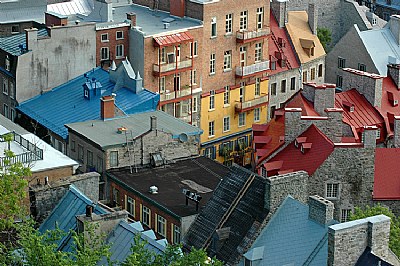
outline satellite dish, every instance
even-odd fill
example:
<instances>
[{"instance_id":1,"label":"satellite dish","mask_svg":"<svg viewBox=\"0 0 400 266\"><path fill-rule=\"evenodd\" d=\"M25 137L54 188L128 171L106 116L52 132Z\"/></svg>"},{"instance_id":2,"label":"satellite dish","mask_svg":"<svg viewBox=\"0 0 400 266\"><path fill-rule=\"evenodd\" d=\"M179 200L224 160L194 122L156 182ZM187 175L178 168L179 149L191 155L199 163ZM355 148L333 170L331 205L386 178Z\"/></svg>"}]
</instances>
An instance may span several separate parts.
<instances>
[{"instance_id":1,"label":"satellite dish","mask_svg":"<svg viewBox=\"0 0 400 266\"><path fill-rule=\"evenodd\" d=\"M188 137L187 134L183 133L179 135L179 140L182 142L187 142L188 141Z\"/></svg>"}]
</instances>

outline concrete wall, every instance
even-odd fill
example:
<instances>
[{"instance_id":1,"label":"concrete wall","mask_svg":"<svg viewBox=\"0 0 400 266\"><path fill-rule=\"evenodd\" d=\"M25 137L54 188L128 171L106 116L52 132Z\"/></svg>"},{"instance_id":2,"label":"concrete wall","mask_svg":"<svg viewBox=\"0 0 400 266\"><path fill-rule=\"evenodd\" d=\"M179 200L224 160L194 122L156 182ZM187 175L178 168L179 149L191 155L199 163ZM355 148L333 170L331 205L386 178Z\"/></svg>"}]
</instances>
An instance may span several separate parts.
<instances>
[{"instance_id":1,"label":"concrete wall","mask_svg":"<svg viewBox=\"0 0 400 266\"><path fill-rule=\"evenodd\" d=\"M49 33L50 37L44 38L35 37L35 30L28 30L28 43L27 48L30 51L18 57L18 67L16 73L16 98L18 102L22 102L33 97L49 90L95 67L96 53L96 42L95 25L91 23L69 26L53 27L49 29Z\"/></svg>"},{"instance_id":2,"label":"concrete wall","mask_svg":"<svg viewBox=\"0 0 400 266\"><path fill-rule=\"evenodd\" d=\"M138 70L139 72L142 76L143 80L143 84L142 84L144 88L151 90L151 88L148 88L146 83L147 81L145 77L146 77L146 75L144 71L144 38L144 33L139 30L140 29L133 27L135 28L130 29L129 34L129 56L132 67L134 70L136 74Z\"/></svg>"}]
</instances>

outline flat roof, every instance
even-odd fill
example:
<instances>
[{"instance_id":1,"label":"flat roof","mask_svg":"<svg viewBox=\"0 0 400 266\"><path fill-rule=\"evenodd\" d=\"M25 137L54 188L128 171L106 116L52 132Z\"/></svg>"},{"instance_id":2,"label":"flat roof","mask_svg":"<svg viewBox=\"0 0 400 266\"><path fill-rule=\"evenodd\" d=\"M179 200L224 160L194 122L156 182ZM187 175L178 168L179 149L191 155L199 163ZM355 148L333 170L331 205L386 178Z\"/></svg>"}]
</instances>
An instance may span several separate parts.
<instances>
[{"instance_id":1,"label":"flat roof","mask_svg":"<svg viewBox=\"0 0 400 266\"><path fill-rule=\"evenodd\" d=\"M178 161L174 164L170 164L163 167L141 169L136 173L130 173L129 168L112 169L107 171L107 175L115 182L125 187L125 189L135 192L152 204L165 209L180 217L184 217L196 214L206 205L220 181L229 173L229 168L211 159L204 157L196 157ZM190 200L188 206L185 205L186 198L182 191L185 188L202 196L199 206L199 211L196 211L196 203ZM158 186L158 194L151 194L149 191L150 186Z\"/></svg>"}]
</instances>

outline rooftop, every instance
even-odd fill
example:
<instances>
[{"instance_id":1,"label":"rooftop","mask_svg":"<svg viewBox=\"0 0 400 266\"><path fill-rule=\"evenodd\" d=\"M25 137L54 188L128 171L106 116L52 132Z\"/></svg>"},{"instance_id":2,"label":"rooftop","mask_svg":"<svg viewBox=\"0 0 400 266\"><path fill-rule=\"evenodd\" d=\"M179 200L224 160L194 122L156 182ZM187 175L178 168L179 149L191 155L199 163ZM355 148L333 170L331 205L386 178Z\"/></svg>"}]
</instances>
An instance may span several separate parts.
<instances>
[{"instance_id":1,"label":"rooftop","mask_svg":"<svg viewBox=\"0 0 400 266\"><path fill-rule=\"evenodd\" d=\"M381 103L381 107L379 108L378 109L383 117L384 117L386 124L387 131L390 133L393 133L393 125L389 125L394 122L388 120L391 115L395 116L399 116L400 114L400 108L399 104L394 104L394 100L397 100L399 103L400 97L400 93L396 85L393 80L390 76L388 76L383 79L382 98ZM390 99L391 96L394 99ZM392 94L392 96L389 95Z\"/></svg>"},{"instance_id":2,"label":"rooftop","mask_svg":"<svg viewBox=\"0 0 400 266\"><path fill-rule=\"evenodd\" d=\"M113 119L101 120L92 120L84 122L75 123L66 125L67 128L76 132L97 144L101 147L116 145L126 143L126 138L125 134L120 134L117 132L117 128L124 127L127 131L129 138L135 138L149 131L150 129L150 118L153 116L157 118L157 130L172 134L173 138L179 138L181 134L192 135L201 135L202 130L172 116L162 111L153 111L149 112L138 113L124 117L118 117Z\"/></svg>"},{"instance_id":3,"label":"rooftop","mask_svg":"<svg viewBox=\"0 0 400 266\"><path fill-rule=\"evenodd\" d=\"M306 11L288 11L288 21L286 24L286 28L291 39L300 61L303 64L325 55L324 49L317 36L312 34L311 30L308 23L308 15ZM314 48L314 55L309 56L309 54L304 50L300 40L307 41L307 44L311 42Z\"/></svg>"},{"instance_id":4,"label":"rooftop","mask_svg":"<svg viewBox=\"0 0 400 266\"><path fill-rule=\"evenodd\" d=\"M67 1L59 3L49 4L47 7L47 11L49 11L62 15L84 14L88 14L92 11L93 7L93 2L90 0L69 0L71 1Z\"/></svg>"},{"instance_id":5,"label":"rooftop","mask_svg":"<svg viewBox=\"0 0 400 266\"><path fill-rule=\"evenodd\" d=\"M206 157L199 157L177 161L176 163L157 168L147 168L141 169L136 173L130 173L129 168L112 169L107 171L107 175L115 182L120 184L130 191L135 191L141 195L148 201L179 217L189 216L198 213L193 203L189 202L189 206L185 206L185 196L182 192L183 188L196 192L202 196L199 206L201 208L206 204L211 197L215 189L220 182L229 172L228 168ZM149 193L150 186L158 186L158 194L153 194Z\"/></svg>"},{"instance_id":6,"label":"rooftop","mask_svg":"<svg viewBox=\"0 0 400 266\"><path fill-rule=\"evenodd\" d=\"M96 68L61 85L43 94L21 103L17 109L64 139L68 137L68 129L63 125L73 123L100 119L100 98L115 93L115 106L124 114L130 114L152 110L156 109L159 99L159 95L144 89L137 93L130 87L117 87L122 83L110 81L110 72L100 68ZM91 96L90 100L84 97L84 92L83 85L91 81L94 77L96 80L96 86L102 85L94 89L101 91ZM123 76L117 76L126 82L132 79L129 72L121 71ZM121 63L119 67L125 67L131 65Z\"/></svg>"},{"instance_id":7,"label":"rooftop","mask_svg":"<svg viewBox=\"0 0 400 266\"><path fill-rule=\"evenodd\" d=\"M3 50L8 53L15 56L19 56L26 52L26 34L24 33L20 33L22 34L18 34L7 37L0 38L0 49ZM38 38L49 37L48 33L46 29L41 29L37 30Z\"/></svg>"},{"instance_id":8,"label":"rooftop","mask_svg":"<svg viewBox=\"0 0 400 266\"><path fill-rule=\"evenodd\" d=\"M374 177L373 200L400 200L400 172L397 165L400 154L400 148L377 148L375 154L375 172Z\"/></svg>"},{"instance_id":9,"label":"rooftop","mask_svg":"<svg viewBox=\"0 0 400 266\"><path fill-rule=\"evenodd\" d=\"M0 24L10 23L14 23L31 21L35 21L40 23L44 23L44 12L46 11L47 1L45 0L37 0L33 1L27 0L21 0L17 1L0 1Z\"/></svg>"}]
</instances>

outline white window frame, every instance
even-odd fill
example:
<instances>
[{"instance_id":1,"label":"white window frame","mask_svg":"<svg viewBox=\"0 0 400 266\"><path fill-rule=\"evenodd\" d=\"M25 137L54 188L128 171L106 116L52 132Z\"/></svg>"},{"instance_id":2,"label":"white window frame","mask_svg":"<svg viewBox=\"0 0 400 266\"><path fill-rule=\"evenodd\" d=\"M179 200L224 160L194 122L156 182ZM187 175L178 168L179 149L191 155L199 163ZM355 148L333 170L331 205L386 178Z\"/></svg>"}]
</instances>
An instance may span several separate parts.
<instances>
[{"instance_id":1,"label":"white window frame","mask_svg":"<svg viewBox=\"0 0 400 266\"><path fill-rule=\"evenodd\" d=\"M158 232L161 236L166 237L167 231L167 220L163 217L162 216L157 214L157 234Z\"/></svg>"},{"instance_id":2,"label":"white window frame","mask_svg":"<svg viewBox=\"0 0 400 266\"><path fill-rule=\"evenodd\" d=\"M160 93L164 93L166 88L166 80L165 76L163 76L159 78L159 91Z\"/></svg>"},{"instance_id":3,"label":"white window frame","mask_svg":"<svg viewBox=\"0 0 400 266\"><path fill-rule=\"evenodd\" d=\"M211 92L210 90L209 105L209 110L215 110L215 92L213 89Z\"/></svg>"},{"instance_id":4,"label":"white window frame","mask_svg":"<svg viewBox=\"0 0 400 266\"><path fill-rule=\"evenodd\" d=\"M231 70L232 66L232 52L230 49L229 51L225 51L224 54L224 71L227 71Z\"/></svg>"},{"instance_id":5,"label":"white window frame","mask_svg":"<svg viewBox=\"0 0 400 266\"><path fill-rule=\"evenodd\" d=\"M196 82L197 76L197 71L198 70L194 69L190 72L190 83L193 84L197 84L197 80Z\"/></svg>"},{"instance_id":6,"label":"white window frame","mask_svg":"<svg viewBox=\"0 0 400 266\"><path fill-rule=\"evenodd\" d=\"M118 161L118 151L110 151L109 157L110 161L109 160L110 166L111 167L118 167L119 162Z\"/></svg>"},{"instance_id":7,"label":"white window frame","mask_svg":"<svg viewBox=\"0 0 400 266\"><path fill-rule=\"evenodd\" d=\"M209 130L208 128L209 132L208 130L209 134L209 137L214 137L215 135L215 121L209 121Z\"/></svg>"},{"instance_id":8,"label":"white window frame","mask_svg":"<svg viewBox=\"0 0 400 266\"><path fill-rule=\"evenodd\" d=\"M123 44L119 44L117 45L116 46L116 59L119 59L124 57L124 46Z\"/></svg>"},{"instance_id":9,"label":"white window frame","mask_svg":"<svg viewBox=\"0 0 400 266\"><path fill-rule=\"evenodd\" d=\"M8 118L9 116L9 106L7 104L3 104L3 110L4 116Z\"/></svg>"},{"instance_id":10,"label":"white window frame","mask_svg":"<svg viewBox=\"0 0 400 266\"><path fill-rule=\"evenodd\" d=\"M254 95L256 96L260 96L261 94L261 78L256 78L255 81L255 88Z\"/></svg>"},{"instance_id":11,"label":"white window frame","mask_svg":"<svg viewBox=\"0 0 400 266\"><path fill-rule=\"evenodd\" d=\"M259 42L255 44L255 60L256 64L257 62L261 62L262 60L262 44L263 43Z\"/></svg>"},{"instance_id":12,"label":"white window frame","mask_svg":"<svg viewBox=\"0 0 400 266\"><path fill-rule=\"evenodd\" d=\"M228 35L232 34L232 27L233 15L232 13L225 15L225 34Z\"/></svg>"},{"instance_id":13,"label":"white window frame","mask_svg":"<svg viewBox=\"0 0 400 266\"><path fill-rule=\"evenodd\" d=\"M238 119L238 127L242 127L246 125L246 113L244 112L240 113L239 112Z\"/></svg>"},{"instance_id":14,"label":"white window frame","mask_svg":"<svg viewBox=\"0 0 400 266\"><path fill-rule=\"evenodd\" d=\"M5 70L10 71L10 59L9 55L6 55L5 60Z\"/></svg>"},{"instance_id":15,"label":"white window frame","mask_svg":"<svg viewBox=\"0 0 400 266\"><path fill-rule=\"evenodd\" d=\"M3 94L7 95L9 94L8 81L8 80L4 78L3 81Z\"/></svg>"},{"instance_id":16,"label":"white window frame","mask_svg":"<svg viewBox=\"0 0 400 266\"><path fill-rule=\"evenodd\" d=\"M192 100L192 112L195 113L197 112L197 104L198 100L197 102L197 97L193 97Z\"/></svg>"},{"instance_id":17,"label":"white window frame","mask_svg":"<svg viewBox=\"0 0 400 266\"><path fill-rule=\"evenodd\" d=\"M352 209L346 208L342 208L341 211L340 221L341 223L349 221L350 216L352 211Z\"/></svg>"},{"instance_id":18,"label":"white window frame","mask_svg":"<svg viewBox=\"0 0 400 266\"><path fill-rule=\"evenodd\" d=\"M240 22L239 27L240 31L244 31L247 30L248 18L248 12L246 9L245 11L241 11L240 14Z\"/></svg>"},{"instance_id":19,"label":"white window frame","mask_svg":"<svg viewBox=\"0 0 400 266\"><path fill-rule=\"evenodd\" d=\"M126 210L134 217L135 217L135 199L129 196L127 196L126 206Z\"/></svg>"},{"instance_id":20,"label":"white window frame","mask_svg":"<svg viewBox=\"0 0 400 266\"><path fill-rule=\"evenodd\" d=\"M120 40L124 39L124 32L122 31L116 31L116 40ZM120 38L119 36L118 38L118 34L121 34Z\"/></svg>"},{"instance_id":21,"label":"white window frame","mask_svg":"<svg viewBox=\"0 0 400 266\"><path fill-rule=\"evenodd\" d=\"M210 62L209 71L210 75L214 75L215 73L215 68L216 60L215 55L216 57L215 53L212 53L210 56Z\"/></svg>"},{"instance_id":22,"label":"white window frame","mask_svg":"<svg viewBox=\"0 0 400 266\"><path fill-rule=\"evenodd\" d=\"M256 11L256 25L257 29L262 29L264 21L264 8L262 7L258 7Z\"/></svg>"},{"instance_id":23,"label":"white window frame","mask_svg":"<svg viewBox=\"0 0 400 266\"><path fill-rule=\"evenodd\" d=\"M101 42L109 42L109 37L108 33L102 33L101 36Z\"/></svg>"},{"instance_id":24,"label":"white window frame","mask_svg":"<svg viewBox=\"0 0 400 266\"><path fill-rule=\"evenodd\" d=\"M180 227L174 224L172 224L172 244L176 244L180 243L181 233Z\"/></svg>"},{"instance_id":25,"label":"white window frame","mask_svg":"<svg viewBox=\"0 0 400 266\"><path fill-rule=\"evenodd\" d=\"M109 60L109 47L101 47L101 60ZM106 55L106 57L103 56Z\"/></svg>"},{"instance_id":26,"label":"white window frame","mask_svg":"<svg viewBox=\"0 0 400 266\"><path fill-rule=\"evenodd\" d=\"M254 122L259 122L260 120L260 115L261 111L260 108L255 108L254 111Z\"/></svg>"},{"instance_id":27,"label":"white window frame","mask_svg":"<svg viewBox=\"0 0 400 266\"><path fill-rule=\"evenodd\" d=\"M227 132L230 131L230 116L225 116L227 117L223 117L223 132Z\"/></svg>"},{"instance_id":28,"label":"white window frame","mask_svg":"<svg viewBox=\"0 0 400 266\"><path fill-rule=\"evenodd\" d=\"M164 47L162 47L159 52L160 60L159 59L160 63L166 63L167 57L166 48Z\"/></svg>"},{"instance_id":29,"label":"white window frame","mask_svg":"<svg viewBox=\"0 0 400 266\"><path fill-rule=\"evenodd\" d=\"M151 212L150 208L146 207L147 206L142 205L142 213L141 222L145 225L149 227L150 227L151 221Z\"/></svg>"},{"instance_id":30,"label":"white window frame","mask_svg":"<svg viewBox=\"0 0 400 266\"><path fill-rule=\"evenodd\" d=\"M190 56L191 56L195 57L198 56L198 43L197 41L193 41L195 42L191 43L190 48Z\"/></svg>"},{"instance_id":31,"label":"white window frame","mask_svg":"<svg viewBox=\"0 0 400 266\"><path fill-rule=\"evenodd\" d=\"M230 90L229 86L225 86L224 97L224 106L228 106L230 103Z\"/></svg>"},{"instance_id":32,"label":"white window frame","mask_svg":"<svg viewBox=\"0 0 400 266\"><path fill-rule=\"evenodd\" d=\"M214 16L211 20L211 38L216 38L217 36L217 18L215 17Z\"/></svg>"},{"instance_id":33,"label":"white window frame","mask_svg":"<svg viewBox=\"0 0 400 266\"><path fill-rule=\"evenodd\" d=\"M339 199L340 191L340 184L338 183L326 183L325 187L326 191L325 190L326 198L329 199Z\"/></svg>"}]
</instances>

